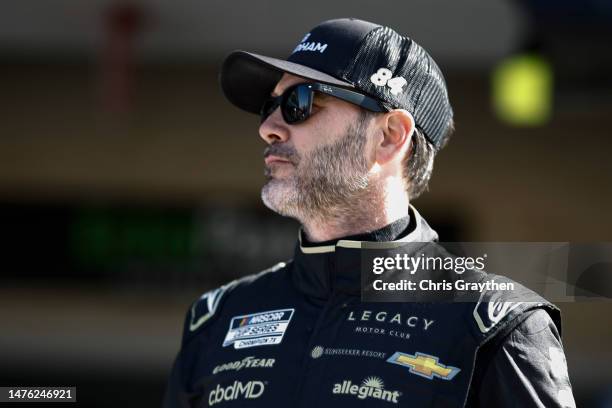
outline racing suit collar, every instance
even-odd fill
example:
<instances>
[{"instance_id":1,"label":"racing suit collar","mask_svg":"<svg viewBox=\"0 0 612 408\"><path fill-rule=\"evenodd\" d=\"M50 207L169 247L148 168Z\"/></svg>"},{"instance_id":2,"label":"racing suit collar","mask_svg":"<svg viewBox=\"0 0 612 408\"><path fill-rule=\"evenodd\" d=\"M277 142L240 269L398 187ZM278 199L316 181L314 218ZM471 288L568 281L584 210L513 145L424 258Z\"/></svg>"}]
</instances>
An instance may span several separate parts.
<instances>
[{"instance_id":1,"label":"racing suit collar","mask_svg":"<svg viewBox=\"0 0 612 408\"><path fill-rule=\"evenodd\" d=\"M329 245L309 246L302 245L302 230L300 229L299 237L294 254L292 278L297 288L305 294L320 299L327 299L334 292L342 292L356 296L360 295L361 278L360 274L361 266L361 256L360 252L362 248L382 249L400 246L408 242L429 242L438 240L437 233L431 228L414 207L410 206L409 211L409 225L395 241L362 241L347 239L341 239Z\"/></svg>"},{"instance_id":2,"label":"racing suit collar","mask_svg":"<svg viewBox=\"0 0 612 408\"><path fill-rule=\"evenodd\" d=\"M389 224L384 227L371 232L363 233L316 243L310 242L307 238L303 228L300 231L299 239L302 248L307 251L308 248L326 246L335 246L340 239L354 241L392 241L399 238L405 234L410 222L410 215L405 216Z\"/></svg>"}]
</instances>

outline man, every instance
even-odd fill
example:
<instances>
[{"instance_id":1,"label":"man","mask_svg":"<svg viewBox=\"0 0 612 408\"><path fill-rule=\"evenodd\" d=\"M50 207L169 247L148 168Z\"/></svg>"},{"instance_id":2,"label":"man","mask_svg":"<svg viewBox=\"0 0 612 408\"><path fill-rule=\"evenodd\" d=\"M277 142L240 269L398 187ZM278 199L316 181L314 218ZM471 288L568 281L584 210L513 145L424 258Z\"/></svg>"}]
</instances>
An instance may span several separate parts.
<instances>
[{"instance_id":1,"label":"man","mask_svg":"<svg viewBox=\"0 0 612 408\"><path fill-rule=\"evenodd\" d=\"M429 407L575 407L560 338L559 309L521 286L521 302L509 302L501 292L485 291L477 303L361 302L360 259L364 248L400 248L399 244L437 241L437 235L409 203L425 190L432 171L434 154L446 143L454 124L443 75L433 60L420 45L386 27L355 19L339 19L323 22L306 35L285 61L244 52L234 52L224 61L220 81L226 97L241 109L261 114L260 136L267 144L264 152L266 183L261 192L264 203L279 214L299 220L302 225L293 260L203 294L187 314L181 348L170 377L164 407L237 406L262 407L384 406ZM483 280L483 271L464 275Z\"/></svg>"}]
</instances>

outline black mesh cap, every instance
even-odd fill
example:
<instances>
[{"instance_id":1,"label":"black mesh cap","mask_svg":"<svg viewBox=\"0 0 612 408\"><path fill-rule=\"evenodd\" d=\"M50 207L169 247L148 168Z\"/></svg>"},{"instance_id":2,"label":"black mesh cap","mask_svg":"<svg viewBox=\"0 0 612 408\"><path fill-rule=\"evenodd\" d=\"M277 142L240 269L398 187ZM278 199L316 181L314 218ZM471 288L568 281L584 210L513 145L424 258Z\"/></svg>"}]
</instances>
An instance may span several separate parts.
<instances>
[{"instance_id":1,"label":"black mesh cap","mask_svg":"<svg viewBox=\"0 0 612 408\"><path fill-rule=\"evenodd\" d=\"M453 112L448 97L445 81L441 71L431 56L420 46L409 38L401 35L389 28L357 19L343 18L323 22L307 33L286 60L267 57L243 51L235 51L226 58L222 67L220 79L222 89L228 100L240 108L258 114L262 105L284 73L288 73L312 80L357 90L379 100L387 108L402 108L412 113L416 123L436 148L440 147L452 123Z\"/></svg>"}]
</instances>

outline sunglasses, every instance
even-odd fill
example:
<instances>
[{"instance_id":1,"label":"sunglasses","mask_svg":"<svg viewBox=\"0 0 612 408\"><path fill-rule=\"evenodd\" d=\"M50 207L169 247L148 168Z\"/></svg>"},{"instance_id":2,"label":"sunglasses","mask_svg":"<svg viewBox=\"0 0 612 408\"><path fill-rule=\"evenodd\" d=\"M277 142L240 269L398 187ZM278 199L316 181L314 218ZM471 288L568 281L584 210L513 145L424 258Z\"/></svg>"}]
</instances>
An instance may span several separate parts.
<instances>
[{"instance_id":1,"label":"sunglasses","mask_svg":"<svg viewBox=\"0 0 612 408\"><path fill-rule=\"evenodd\" d=\"M377 100L357 92L343 88L320 83L300 83L286 89L283 94L275 97L269 97L263 104L260 114L262 123L280 106L283 119L287 124L297 124L303 122L311 116L312 112L312 105L314 97L314 92L319 92L351 103L373 112L385 112L387 111Z\"/></svg>"}]
</instances>

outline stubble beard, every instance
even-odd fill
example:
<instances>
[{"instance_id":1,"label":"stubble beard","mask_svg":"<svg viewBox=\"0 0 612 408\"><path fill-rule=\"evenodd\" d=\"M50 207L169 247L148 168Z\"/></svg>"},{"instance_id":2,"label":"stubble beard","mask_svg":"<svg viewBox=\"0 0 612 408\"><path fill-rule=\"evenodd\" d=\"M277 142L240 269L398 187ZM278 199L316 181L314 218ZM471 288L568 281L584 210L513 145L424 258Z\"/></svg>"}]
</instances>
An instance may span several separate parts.
<instances>
[{"instance_id":1,"label":"stubble beard","mask_svg":"<svg viewBox=\"0 0 612 408\"><path fill-rule=\"evenodd\" d=\"M304 224L305 220L341 221L341 219L359 218L356 213L366 211L371 200L363 199L375 193L375 189L370 180L365 152L367 123L361 118L356 124L351 123L342 138L332 144L320 146L304 157L300 157L292 148L271 145L268 149L290 159L294 167L291 175L284 178L275 178L271 169L267 166L265 174L268 180L262 189L262 200L267 207L281 215L294 218Z\"/></svg>"}]
</instances>

